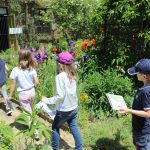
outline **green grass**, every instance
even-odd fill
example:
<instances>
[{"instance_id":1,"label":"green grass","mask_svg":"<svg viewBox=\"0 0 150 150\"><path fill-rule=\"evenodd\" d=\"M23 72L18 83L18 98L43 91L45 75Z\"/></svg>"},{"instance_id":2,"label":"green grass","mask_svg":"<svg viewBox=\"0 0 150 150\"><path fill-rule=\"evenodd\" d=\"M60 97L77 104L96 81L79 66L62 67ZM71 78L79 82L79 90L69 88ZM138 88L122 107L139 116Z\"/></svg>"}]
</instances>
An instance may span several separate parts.
<instances>
[{"instance_id":1,"label":"green grass","mask_svg":"<svg viewBox=\"0 0 150 150\"><path fill-rule=\"evenodd\" d=\"M131 122L131 117L130 115L118 118L106 118L102 120L96 120L88 121L87 116L88 118L88 115L83 109L79 111L79 122L80 130L82 137L85 150L133 150L134 148L134 147L132 143Z\"/></svg>"}]
</instances>

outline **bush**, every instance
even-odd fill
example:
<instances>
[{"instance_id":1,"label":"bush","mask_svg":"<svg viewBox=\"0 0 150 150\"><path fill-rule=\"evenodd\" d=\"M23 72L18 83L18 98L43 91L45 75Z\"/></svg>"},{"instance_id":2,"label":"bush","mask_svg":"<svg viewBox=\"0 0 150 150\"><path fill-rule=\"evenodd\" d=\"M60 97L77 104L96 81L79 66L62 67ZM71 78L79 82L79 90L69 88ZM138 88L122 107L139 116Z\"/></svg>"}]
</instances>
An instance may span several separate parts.
<instances>
[{"instance_id":1,"label":"bush","mask_svg":"<svg viewBox=\"0 0 150 150\"><path fill-rule=\"evenodd\" d=\"M92 74L91 74L85 79L83 85L82 83L82 88L84 83L84 87L82 93L86 93L88 95L88 99L83 102L85 105L86 103L87 108L94 112L96 116L98 116L104 114L109 116L110 115L114 115L114 113L111 108L109 103L106 97L106 93L112 93L116 94L121 95L124 97L126 102L129 107L131 106L131 99L133 95L133 90L131 81L128 77L124 77L116 70L112 70L108 69L102 73L95 72Z\"/></svg>"}]
</instances>

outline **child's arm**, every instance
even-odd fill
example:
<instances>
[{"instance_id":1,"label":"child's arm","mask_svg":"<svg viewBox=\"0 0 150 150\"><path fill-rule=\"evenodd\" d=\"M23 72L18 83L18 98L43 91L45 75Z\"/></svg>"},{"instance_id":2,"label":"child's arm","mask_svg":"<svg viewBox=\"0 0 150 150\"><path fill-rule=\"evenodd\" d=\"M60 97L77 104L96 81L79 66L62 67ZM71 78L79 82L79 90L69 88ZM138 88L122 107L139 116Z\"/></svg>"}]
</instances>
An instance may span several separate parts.
<instances>
[{"instance_id":1,"label":"child's arm","mask_svg":"<svg viewBox=\"0 0 150 150\"><path fill-rule=\"evenodd\" d=\"M14 80L12 80L11 85L10 91L9 100L12 98L16 85L16 81Z\"/></svg>"},{"instance_id":2,"label":"child's arm","mask_svg":"<svg viewBox=\"0 0 150 150\"><path fill-rule=\"evenodd\" d=\"M137 116L146 118L150 118L150 110L136 110L130 109L126 108L128 109L121 108L117 111L121 114L125 114L129 113Z\"/></svg>"},{"instance_id":3,"label":"child's arm","mask_svg":"<svg viewBox=\"0 0 150 150\"><path fill-rule=\"evenodd\" d=\"M36 70L34 68L32 73L33 73L34 84L35 88L39 85L39 81Z\"/></svg>"},{"instance_id":4,"label":"child's arm","mask_svg":"<svg viewBox=\"0 0 150 150\"><path fill-rule=\"evenodd\" d=\"M52 98L54 97L48 98L44 96L43 95L41 101L45 103L46 104L55 104L57 102Z\"/></svg>"},{"instance_id":5,"label":"child's arm","mask_svg":"<svg viewBox=\"0 0 150 150\"><path fill-rule=\"evenodd\" d=\"M34 84L36 88L39 84L39 80L38 77L34 77Z\"/></svg>"}]
</instances>

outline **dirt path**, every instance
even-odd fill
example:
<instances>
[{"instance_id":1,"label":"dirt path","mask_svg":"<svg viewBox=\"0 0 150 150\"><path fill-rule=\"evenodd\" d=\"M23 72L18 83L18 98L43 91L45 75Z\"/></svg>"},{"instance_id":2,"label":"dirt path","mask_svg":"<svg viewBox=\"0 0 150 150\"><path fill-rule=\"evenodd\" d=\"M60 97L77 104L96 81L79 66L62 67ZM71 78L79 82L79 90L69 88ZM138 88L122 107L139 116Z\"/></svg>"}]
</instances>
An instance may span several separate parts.
<instances>
[{"instance_id":1,"label":"dirt path","mask_svg":"<svg viewBox=\"0 0 150 150\"><path fill-rule=\"evenodd\" d=\"M15 122L15 118L20 114L20 110L16 107L18 107L18 105L14 103L13 102L14 110L12 114L12 116L7 116L5 112L5 107L4 102L0 97L0 120L3 120L13 128L16 133L19 131L18 128L17 129L15 124L14 126ZM60 133L61 137L60 146L61 150L65 150L74 148L75 146L74 141L72 135L68 132L70 131L65 130L67 131L61 129ZM39 120L43 122L49 126L51 126L51 124L43 119L39 117Z\"/></svg>"}]
</instances>

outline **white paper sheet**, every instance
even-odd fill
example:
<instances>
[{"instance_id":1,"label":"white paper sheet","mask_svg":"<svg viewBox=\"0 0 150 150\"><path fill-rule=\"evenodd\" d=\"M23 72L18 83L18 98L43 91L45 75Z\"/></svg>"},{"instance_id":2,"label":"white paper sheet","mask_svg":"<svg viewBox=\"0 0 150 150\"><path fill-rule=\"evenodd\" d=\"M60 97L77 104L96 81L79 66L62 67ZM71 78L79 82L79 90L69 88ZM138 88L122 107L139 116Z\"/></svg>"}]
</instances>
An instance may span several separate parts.
<instances>
[{"instance_id":1,"label":"white paper sheet","mask_svg":"<svg viewBox=\"0 0 150 150\"><path fill-rule=\"evenodd\" d=\"M116 95L108 93L106 95L112 108L112 109L117 110L120 108L127 108L127 106L125 102L123 97L120 95Z\"/></svg>"}]
</instances>

